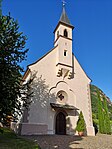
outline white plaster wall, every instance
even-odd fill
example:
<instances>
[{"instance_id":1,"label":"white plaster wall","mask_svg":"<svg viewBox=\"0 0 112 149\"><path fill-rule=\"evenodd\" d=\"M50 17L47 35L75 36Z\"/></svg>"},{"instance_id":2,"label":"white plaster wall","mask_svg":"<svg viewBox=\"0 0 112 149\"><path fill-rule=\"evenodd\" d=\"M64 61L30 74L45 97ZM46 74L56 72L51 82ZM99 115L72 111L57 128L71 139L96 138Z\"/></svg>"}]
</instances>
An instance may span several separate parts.
<instances>
[{"instance_id":1,"label":"white plaster wall","mask_svg":"<svg viewBox=\"0 0 112 149\"><path fill-rule=\"evenodd\" d=\"M62 37L61 36L58 40L58 50L57 63L60 63L65 64L71 66L72 66L72 41ZM64 50L68 51L67 52L67 54L68 55L64 56Z\"/></svg>"},{"instance_id":2,"label":"white plaster wall","mask_svg":"<svg viewBox=\"0 0 112 149\"><path fill-rule=\"evenodd\" d=\"M68 95L68 99L67 104L73 105L77 108L79 108L83 112L86 123L88 127L91 126L92 126L91 121L91 112L88 110L92 110L90 108L90 98L88 92L88 85L90 81L82 69L75 57L74 58L74 62L73 66L75 67L75 72L74 77L73 79L69 79L65 78L64 81L62 77L57 77L56 74L56 58L58 47L56 47L53 51L48 54L42 59L35 64L34 64L30 66L29 67L32 72L35 71L37 71L37 78L41 76L42 74L42 79L44 80L45 78L45 84L47 84L49 89L51 89L51 93L50 91L51 97L49 98L45 98L44 96L43 101L38 101L40 97L38 97L38 93L35 97L32 98L32 102L29 113L29 123L33 123L46 124L48 125L48 132L52 134L55 130L55 120L54 122L56 112L50 106L50 102L57 102L55 97L57 92L60 90L64 90ZM73 116L77 113L73 113L71 114L72 111L69 111L68 114L71 126L70 129L73 130L75 129L76 123L78 116Z\"/></svg>"},{"instance_id":3,"label":"white plaster wall","mask_svg":"<svg viewBox=\"0 0 112 149\"><path fill-rule=\"evenodd\" d=\"M73 80L69 80L67 81L70 86L72 89L76 97L75 104L78 109L80 109L79 113L81 111L82 111L84 116L87 128L87 132L88 130L88 128L93 126L92 124L92 120L91 105L90 92L89 87L90 79L88 78L83 70L75 57L74 58L75 71L74 78ZM78 116L75 117L77 121L78 117ZM71 121L75 121L73 120L71 119ZM93 134L94 136L94 131Z\"/></svg>"},{"instance_id":4,"label":"white plaster wall","mask_svg":"<svg viewBox=\"0 0 112 149\"><path fill-rule=\"evenodd\" d=\"M42 101L38 102L39 100L38 93L36 96L36 101L35 101L35 97L34 97L31 99L35 102L34 103L32 101L31 107L29 113L29 123L41 123L48 124L48 129L49 131L53 130L53 122L52 122L54 115L54 111L53 113L50 106L50 102L54 102L54 97L46 98L44 96ZM55 80L56 82L60 79L58 78L56 78L56 52L57 48L56 48L37 63L33 65L32 65L29 67L32 72L35 71L37 71L37 78L41 76L42 76L42 80L46 79L45 80L45 84L49 87L46 88L49 89L52 85L53 87ZM45 103L42 107L43 102L45 102ZM52 95L54 96L54 94ZM37 83L38 85L38 82ZM45 94L46 96L46 93Z\"/></svg>"},{"instance_id":5,"label":"white plaster wall","mask_svg":"<svg viewBox=\"0 0 112 149\"><path fill-rule=\"evenodd\" d=\"M57 55L56 57L57 59L56 64L60 63L65 64L71 66L72 66L72 28L68 27L64 25L60 24L57 29L55 33L55 40L57 40L55 43L54 46L58 45ZM63 34L65 29L67 30L68 34L68 38L64 37L64 36ZM58 40L57 38L57 33L59 30L59 35L62 35L60 36L59 36ZM66 50L67 55L65 57L64 55L64 51Z\"/></svg>"}]
</instances>

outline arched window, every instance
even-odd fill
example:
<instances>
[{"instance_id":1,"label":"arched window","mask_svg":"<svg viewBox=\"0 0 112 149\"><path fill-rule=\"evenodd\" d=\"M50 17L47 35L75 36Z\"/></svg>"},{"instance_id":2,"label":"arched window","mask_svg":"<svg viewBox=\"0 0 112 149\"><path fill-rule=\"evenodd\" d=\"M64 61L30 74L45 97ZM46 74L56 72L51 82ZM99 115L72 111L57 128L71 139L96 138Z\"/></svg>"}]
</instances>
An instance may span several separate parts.
<instances>
[{"instance_id":1,"label":"arched window","mask_svg":"<svg viewBox=\"0 0 112 149\"><path fill-rule=\"evenodd\" d=\"M68 33L66 29L64 31L64 36L67 37L68 37Z\"/></svg>"}]
</instances>

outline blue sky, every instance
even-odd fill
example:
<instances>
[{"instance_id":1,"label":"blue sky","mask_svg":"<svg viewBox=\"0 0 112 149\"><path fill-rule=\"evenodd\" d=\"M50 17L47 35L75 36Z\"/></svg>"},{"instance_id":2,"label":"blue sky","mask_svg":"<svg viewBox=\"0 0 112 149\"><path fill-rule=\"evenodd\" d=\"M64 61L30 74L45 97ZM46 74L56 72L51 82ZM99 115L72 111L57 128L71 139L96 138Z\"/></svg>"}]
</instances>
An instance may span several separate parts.
<instances>
[{"instance_id":1,"label":"blue sky","mask_svg":"<svg viewBox=\"0 0 112 149\"><path fill-rule=\"evenodd\" d=\"M104 93L112 99L112 0L66 0L66 11L69 18L71 22L71 24L75 26L73 33L73 51L76 57L83 68L87 74L92 80L92 84L96 85L104 91ZM18 20L20 26L20 30L28 37L26 48L30 48L29 49L27 61L23 62L22 65L25 69L27 65L34 62L50 50L53 46L54 36L53 32L59 20L62 10L62 4L61 0L13 0L7 1L9 0L3 0L2 9L4 16L10 12L12 17Z\"/></svg>"}]
</instances>

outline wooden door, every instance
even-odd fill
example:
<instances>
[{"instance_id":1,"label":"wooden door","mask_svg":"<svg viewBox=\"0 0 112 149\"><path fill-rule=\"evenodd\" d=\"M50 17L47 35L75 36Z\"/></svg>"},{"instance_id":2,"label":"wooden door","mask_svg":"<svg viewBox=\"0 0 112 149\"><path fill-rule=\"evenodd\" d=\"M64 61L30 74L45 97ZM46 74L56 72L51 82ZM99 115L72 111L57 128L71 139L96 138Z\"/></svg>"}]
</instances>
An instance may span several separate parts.
<instances>
[{"instance_id":1,"label":"wooden door","mask_svg":"<svg viewBox=\"0 0 112 149\"><path fill-rule=\"evenodd\" d=\"M56 119L56 134L65 135L66 133L66 117L64 113L61 112L57 114Z\"/></svg>"}]
</instances>

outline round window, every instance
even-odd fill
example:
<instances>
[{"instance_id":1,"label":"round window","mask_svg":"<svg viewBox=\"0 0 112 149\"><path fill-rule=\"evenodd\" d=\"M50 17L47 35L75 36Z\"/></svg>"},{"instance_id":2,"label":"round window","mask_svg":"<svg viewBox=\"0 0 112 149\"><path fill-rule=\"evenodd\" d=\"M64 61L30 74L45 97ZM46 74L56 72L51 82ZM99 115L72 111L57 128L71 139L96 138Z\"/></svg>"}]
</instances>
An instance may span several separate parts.
<instances>
[{"instance_id":1,"label":"round window","mask_svg":"<svg viewBox=\"0 0 112 149\"><path fill-rule=\"evenodd\" d=\"M60 90L57 94L57 98L58 102L62 103L66 103L68 98L68 97L66 92L61 90L61 92Z\"/></svg>"}]
</instances>

